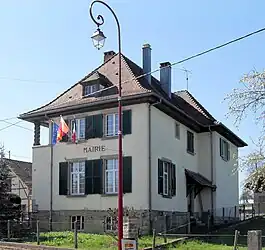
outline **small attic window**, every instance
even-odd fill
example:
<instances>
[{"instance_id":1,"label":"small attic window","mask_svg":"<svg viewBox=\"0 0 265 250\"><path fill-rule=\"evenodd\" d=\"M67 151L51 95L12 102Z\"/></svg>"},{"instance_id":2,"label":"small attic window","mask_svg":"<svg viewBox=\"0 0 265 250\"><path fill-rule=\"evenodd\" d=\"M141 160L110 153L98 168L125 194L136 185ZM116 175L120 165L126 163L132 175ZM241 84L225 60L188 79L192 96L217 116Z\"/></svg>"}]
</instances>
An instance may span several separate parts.
<instances>
[{"instance_id":1,"label":"small attic window","mask_svg":"<svg viewBox=\"0 0 265 250\"><path fill-rule=\"evenodd\" d=\"M93 94L93 93L98 91L104 88L101 84L97 83L96 84L92 84L84 85L83 88L84 88L83 91L83 95L85 96L89 96Z\"/></svg>"}]
</instances>

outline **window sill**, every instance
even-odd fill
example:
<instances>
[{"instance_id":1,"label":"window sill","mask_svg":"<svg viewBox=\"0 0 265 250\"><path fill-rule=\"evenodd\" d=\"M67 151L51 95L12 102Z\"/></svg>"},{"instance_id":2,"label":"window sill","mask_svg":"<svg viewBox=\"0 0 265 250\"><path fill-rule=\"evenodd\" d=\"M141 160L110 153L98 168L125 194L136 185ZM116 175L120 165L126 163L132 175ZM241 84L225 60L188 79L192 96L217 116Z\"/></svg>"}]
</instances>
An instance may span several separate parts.
<instances>
[{"instance_id":1,"label":"window sill","mask_svg":"<svg viewBox=\"0 0 265 250\"><path fill-rule=\"evenodd\" d=\"M109 136L103 135L104 136L100 139L105 140L118 139L118 135L113 136ZM125 135L122 135L122 137L123 139Z\"/></svg>"},{"instance_id":2,"label":"window sill","mask_svg":"<svg viewBox=\"0 0 265 250\"><path fill-rule=\"evenodd\" d=\"M80 194L81 195L66 195L67 198L78 198L87 197L87 196L85 193L84 195Z\"/></svg>"},{"instance_id":3,"label":"window sill","mask_svg":"<svg viewBox=\"0 0 265 250\"><path fill-rule=\"evenodd\" d=\"M106 194L101 194L101 197L112 197L115 196L113 197L118 196L118 193L108 193L110 194L104 193Z\"/></svg>"},{"instance_id":4,"label":"window sill","mask_svg":"<svg viewBox=\"0 0 265 250\"><path fill-rule=\"evenodd\" d=\"M222 156L221 157L223 161L227 162L230 161L226 158Z\"/></svg>"},{"instance_id":5,"label":"window sill","mask_svg":"<svg viewBox=\"0 0 265 250\"><path fill-rule=\"evenodd\" d=\"M66 144L81 144L86 142L88 140L84 139L80 139L78 140L76 141L78 142L67 141Z\"/></svg>"},{"instance_id":6,"label":"window sill","mask_svg":"<svg viewBox=\"0 0 265 250\"><path fill-rule=\"evenodd\" d=\"M195 152L193 152L187 149L187 151L186 149L187 153L194 156L195 154Z\"/></svg>"},{"instance_id":7,"label":"window sill","mask_svg":"<svg viewBox=\"0 0 265 250\"><path fill-rule=\"evenodd\" d=\"M163 195L160 195L164 198L170 199L174 198L172 196L168 195L161 194Z\"/></svg>"}]
</instances>

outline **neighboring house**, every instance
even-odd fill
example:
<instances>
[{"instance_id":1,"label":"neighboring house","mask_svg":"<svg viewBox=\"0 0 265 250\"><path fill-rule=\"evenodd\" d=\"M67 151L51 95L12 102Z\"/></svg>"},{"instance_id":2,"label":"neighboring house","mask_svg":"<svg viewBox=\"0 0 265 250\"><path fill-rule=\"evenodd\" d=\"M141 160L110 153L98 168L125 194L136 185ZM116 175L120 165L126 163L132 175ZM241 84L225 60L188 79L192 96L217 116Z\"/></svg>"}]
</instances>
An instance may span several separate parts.
<instances>
[{"instance_id":1,"label":"neighboring house","mask_svg":"<svg viewBox=\"0 0 265 250\"><path fill-rule=\"evenodd\" d=\"M21 200L21 205L23 214L23 218L25 219L29 218L29 215L32 211L32 201L31 197L32 183L32 164L33 163L16 160L5 158L3 159L11 171L10 175L11 173L9 184L10 188L10 192L19 196L20 196Z\"/></svg>"},{"instance_id":2,"label":"neighboring house","mask_svg":"<svg viewBox=\"0 0 265 250\"><path fill-rule=\"evenodd\" d=\"M187 90L171 93L171 66L169 62L161 63L160 81L150 75L138 78L142 74L151 71L151 49L149 44L143 46L143 69L122 55L123 132L124 206L133 207L137 212L146 211L151 215L143 218L148 225L161 212L168 214L184 214L188 211L201 213L209 210L222 211L222 207L231 208L239 204L238 173L232 171L236 168L238 148L248 145L224 125L217 121ZM104 53L104 63L49 103L32 111L20 115L20 119L34 123L35 127L33 153L33 197L38 205L38 213L39 219L47 220L52 209L53 220L57 229L68 229L76 219L80 222L79 229L96 232L102 230L102 224L89 223L96 219L103 220L109 208L117 208L117 156L118 150L117 133L117 95L118 73L118 55L111 51ZM48 145L40 145L40 126L49 127L52 134L52 125L50 119L58 123L61 114L71 128L76 118L78 140L77 144L71 142L71 136L64 138L64 142L58 143L54 146ZM102 91L93 94L97 89Z\"/></svg>"}]
</instances>

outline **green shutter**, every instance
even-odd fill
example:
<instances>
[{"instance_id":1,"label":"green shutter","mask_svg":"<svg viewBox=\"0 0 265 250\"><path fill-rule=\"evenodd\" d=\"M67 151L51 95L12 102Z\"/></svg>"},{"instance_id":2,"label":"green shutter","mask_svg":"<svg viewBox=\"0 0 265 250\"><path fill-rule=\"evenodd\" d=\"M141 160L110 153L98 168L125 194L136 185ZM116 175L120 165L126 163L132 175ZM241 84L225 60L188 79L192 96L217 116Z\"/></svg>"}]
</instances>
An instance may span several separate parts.
<instances>
[{"instance_id":1,"label":"green shutter","mask_svg":"<svg viewBox=\"0 0 265 250\"><path fill-rule=\"evenodd\" d=\"M65 195L69 194L68 189L68 175L69 173L68 162L60 162L59 165L59 195Z\"/></svg>"},{"instance_id":2,"label":"green shutter","mask_svg":"<svg viewBox=\"0 0 265 250\"><path fill-rule=\"evenodd\" d=\"M176 168L175 164L171 164L171 195L174 196L176 195Z\"/></svg>"},{"instance_id":3,"label":"green shutter","mask_svg":"<svg viewBox=\"0 0 265 250\"><path fill-rule=\"evenodd\" d=\"M85 165L85 194L101 194L102 192L103 187L102 184L102 160L100 159L96 160L87 160Z\"/></svg>"},{"instance_id":4,"label":"green shutter","mask_svg":"<svg viewBox=\"0 0 265 250\"><path fill-rule=\"evenodd\" d=\"M87 160L85 163L85 194L93 194L93 161L91 160Z\"/></svg>"},{"instance_id":5,"label":"green shutter","mask_svg":"<svg viewBox=\"0 0 265 250\"><path fill-rule=\"evenodd\" d=\"M222 140L223 139L219 138L219 142L220 152L220 156L223 157L223 145Z\"/></svg>"},{"instance_id":6,"label":"green shutter","mask_svg":"<svg viewBox=\"0 0 265 250\"><path fill-rule=\"evenodd\" d=\"M93 138L102 138L103 134L103 115L101 114L97 114L99 115L94 115L93 118Z\"/></svg>"},{"instance_id":7,"label":"green shutter","mask_svg":"<svg viewBox=\"0 0 265 250\"><path fill-rule=\"evenodd\" d=\"M130 134L132 133L132 117L131 110L124 110L123 113L123 135Z\"/></svg>"},{"instance_id":8,"label":"green shutter","mask_svg":"<svg viewBox=\"0 0 265 250\"><path fill-rule=\"evenodd\" d=\"M93 116L88 116L87 118L86 116L85 127L86 127L85 130L85 139L88 139L93 138Z\"/></svg>"},{"instance_id":9,"label":"green shutter","mask_svg":"<svg viewBox=\"0 0 265 250\"><path fill-rule=\"evenodd\" d=\"M159 159L158 160L158 194L163 194L163 161Z\"/></svg>"},{"instance_id":10,"label":"green shutter","mask_svg":"<svg viewBox=\"0 0 265 250\"><path fill-rule=\"evenodd\" d=\"M66 135L63 136L61 142L68 142L69 141L69 137L67 133ZM69 127L69 120L65 120L65 122Z\"/></svg>"},{"instance_id":11,"label":"green shutter","mask_svg":"<svg viewBox=\"0 0 265 250\"><path fill-rule=\"evenodd\" d=\"M103 174L102 172L103 168L102 159L96 159L98 160L93 160L93 194L102 194L103 192L103 182L102 184Z\"/></svg>"},{"instance_id":12,"label":"green shutter","mask_svg":"<svg viewBox=\"0 0 265 250\"><path fill-rule=\"evenodd\" d=\"M123 193L131 193L132 191L132 157L130 156L125 156L127 157L123 157Z\"/></svg>"}]
</instances>

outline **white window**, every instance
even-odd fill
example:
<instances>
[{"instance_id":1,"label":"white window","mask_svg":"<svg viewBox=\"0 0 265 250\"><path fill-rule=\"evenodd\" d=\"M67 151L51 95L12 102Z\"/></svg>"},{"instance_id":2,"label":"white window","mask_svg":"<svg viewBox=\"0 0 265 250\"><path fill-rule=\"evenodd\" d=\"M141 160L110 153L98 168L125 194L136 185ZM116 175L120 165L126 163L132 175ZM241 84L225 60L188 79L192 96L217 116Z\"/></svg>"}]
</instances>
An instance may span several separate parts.
<instances>
[{"instance_id":1,"label":"white window","mask_svg":"<svg viewBox=\"0 0 265 250\"><path fill-rule=\"evenodd\" d=\"M118 114L114 113L115 114L107 114L105 117L105 135L108 136L114 136L118 135Z\"/></svg>"},{"instance_id":2,"label":"white window","mask_svg":"<svg viewBox=\"0 0 265 250\"><path fill-rule=\"evenodd\" d=\"M221 138L220 139L220 156L224 159L222 160L229 161L230 159L230 147L229 143L225 140Z\"/></svg>"},{"instance_id":3,"label":"white window","mask_svg":"<svg viewBox=\"0 0 265 250\"><path fill-rule=\"evenodd\" d=\"M80 118L82 119L76 119L71 121L71 131L73 132L74 127L74 123L75 123L76 137L78 139L85 139L85 118Z\"/></svg>"},{"instance_id":4,"label":"white window","mask_svg":"<svg viewBox=\"0 0 265 250\"><path fill-rule=\"evenodd\" d=\"M117 228L117 224L115 218L111 217L112 216L107 216L105 219L105 227L106 231L115 231Z\"/></svg>"},{"instance_id":5,"label":"white window","mask_svg":"<svg viewBox=\"0 0 265 250\"><path fill-rule=\"evenodd\" d=\"M169 191L170 175L169 176L170 169L170 163L166 162L163 162L163 184L164 182L163 191L163 195L169 195Z\"/></svg>"},{"instance_id":6,"label":"white window","mask_svg":"<svg viewBox=\"0 0 265 250\"><path fill-rule=\"evenodd\" d=\"M75 220L76 222L77 230L84 230L84 216L71 216L71 229L74 230L75 228Z\"/></svg>"},{"instance_id":7,"label":"white window","mask_svg":"<svg viewBox=\"0 0 265 250\"><path fill-rule=\"evenodd\" d=\"M87 85L83 88L85 88L84 91L84 95L86 96L91 94L97 91L98 89L98 85L96 84L92 85Z\"/></svg>"},{"instance_id":8,"label":"white window","mask_svg":"<svg viewBox=\"0 0 265 250\"><path fill-rule=\"evenodd\" d=\"M79 162L74 162L70 163L70 178L71 180L70 184L70 189L71 195L84 195L85 193L85 161L81 161Z\"/></svg>"},{"instance_id":9,"label":"white window","mask_svg":"<svg viewBox=\"0 0 265 250\"><path fill-rule=\"evenodd\" d=\"M116 159L107 159L109 160L105 160L105 193L108 194L113 194L118 192L118 160Z\"/></svg>"}]
</instances>

